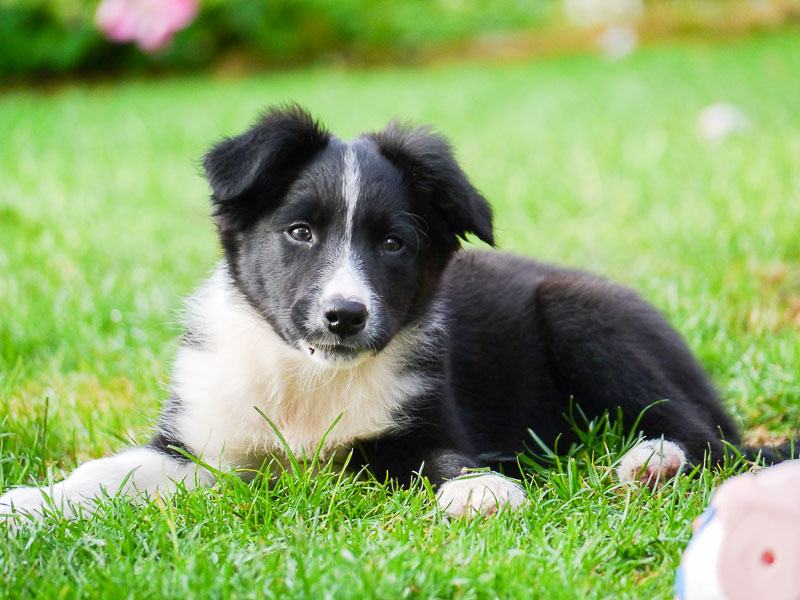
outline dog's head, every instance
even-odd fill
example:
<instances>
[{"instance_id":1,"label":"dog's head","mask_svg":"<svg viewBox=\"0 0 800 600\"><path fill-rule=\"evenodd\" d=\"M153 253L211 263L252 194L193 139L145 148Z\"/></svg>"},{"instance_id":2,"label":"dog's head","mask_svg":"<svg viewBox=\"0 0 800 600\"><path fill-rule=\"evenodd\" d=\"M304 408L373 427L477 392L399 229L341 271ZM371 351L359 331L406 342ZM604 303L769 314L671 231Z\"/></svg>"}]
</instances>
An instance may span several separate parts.
<instances>
[{"instance_id":1,"label":"dog's head","mask_svg":"<svg viewBox=\"0 0 800 600\"><path fill-rule=\"evenodd\" d=\"M216 144L205 157L204 169L212 190L214 213L229 269L239 291L285 341L320 362L347 365L384 348L398 331L419 319L430 305L441 272L466 235L472 233L485 242L493 244L492 213L487 201L471 184L455 160L448 142L428 129L391 124L384 130L345 142L331 135L303 110L295 106L267 111L249 131Z\"/></svg>"}]
</instances>

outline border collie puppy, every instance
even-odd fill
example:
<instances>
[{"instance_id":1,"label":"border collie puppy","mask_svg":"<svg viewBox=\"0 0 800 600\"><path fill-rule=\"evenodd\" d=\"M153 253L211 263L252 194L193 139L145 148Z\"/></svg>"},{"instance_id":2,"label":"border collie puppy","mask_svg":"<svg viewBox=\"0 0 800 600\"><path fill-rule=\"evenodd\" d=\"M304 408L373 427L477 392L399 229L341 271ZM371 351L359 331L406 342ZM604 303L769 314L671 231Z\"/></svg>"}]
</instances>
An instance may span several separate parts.
<instances>
[{"instance_id":1,"label":"border collie puppy","mask_svg":"<svg viewBox=\"0 0 800 600\"><path fill-rule=\"evenodd\" d=\"M187 331L175 362L170 395L150 444L85 464L50 488L15 488L0 497L0 513L23 513L39 518L48 506L73 517L79 508L90 513L103 490L109 494L143 495L214 483L214 476L183 453L248 474L270 459L287 460L285 448L265 414L296 456L312 456L319 448L323 458L350 451L380 480L387 476L405 482L422 473L436 486L439 507L456 516L520 507L527 497L517 483L495 473L461 476L470 467L509 468L530 439L529 428L548 444L569 432L563 415L573 399L590 418L620 407L627 427L647 408L639 424L647 439L623 459L619 479L646 483L674 476L684 461L700 465L707 453L719 457L724 454L722 439L738 445L738 432L722 408L708 379L682 340L659 313L627 289L594 276L496 252L458 250L468 233L491 245L493 234L491 207L458 165L446 140L430 131L396 125L346 142L330 134L299 107L269 109L249 131L214 145L203 161L225 259L188 303Z\"/></svg>"}]
</instances>

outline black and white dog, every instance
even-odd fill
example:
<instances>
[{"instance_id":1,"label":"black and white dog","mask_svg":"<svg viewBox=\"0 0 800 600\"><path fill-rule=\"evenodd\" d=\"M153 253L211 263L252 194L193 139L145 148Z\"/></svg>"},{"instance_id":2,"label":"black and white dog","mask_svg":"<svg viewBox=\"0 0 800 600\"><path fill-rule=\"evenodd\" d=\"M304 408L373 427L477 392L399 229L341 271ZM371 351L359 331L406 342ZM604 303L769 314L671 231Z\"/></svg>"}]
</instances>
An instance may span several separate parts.
<instances>
[{"instance_id":1,"label":"black and white dog","mask_svg":"<svg viewBox=\"0 0 800 600\"><path fill-rule=\"evenodd\" d=\"M493 245L492 210L455 161L449 143L431 131L395 125L347 142L331 135L299 107L271 109L247 133L221 141L206 155L204 164L225 259L188 304L187 331L175 363L170 396L151 444L82 465L66 479L48 488L15 488L0 497L0 513L25 513L39 518L49 505L73 517L79 506L89 513L101 493L137 495L214 483L214 476L177 450L250 474L271 457L286 461L285 447L260 411L270 419L297 457L321 451L323 458L358 448L354 455L380 479L388 476L406 482L420 472L438 486L438 504L452 515L466 515L522 506L526 495L513 481L493 473L461 478L464 469L511 464L530 440L529 428L551 445L568 428L563 415L572 399L590 417L620 408L629 427L647 406L639 426L648 439L626 455L618 472L623 482L672 477L683 462L700 464L706 455L723 456L723 441L739 444L737 429L724 412L706 376L681 339L660 314L627 289L591 275L496 252L458 251L467 233Z\"/></svg>"}]
</instances>

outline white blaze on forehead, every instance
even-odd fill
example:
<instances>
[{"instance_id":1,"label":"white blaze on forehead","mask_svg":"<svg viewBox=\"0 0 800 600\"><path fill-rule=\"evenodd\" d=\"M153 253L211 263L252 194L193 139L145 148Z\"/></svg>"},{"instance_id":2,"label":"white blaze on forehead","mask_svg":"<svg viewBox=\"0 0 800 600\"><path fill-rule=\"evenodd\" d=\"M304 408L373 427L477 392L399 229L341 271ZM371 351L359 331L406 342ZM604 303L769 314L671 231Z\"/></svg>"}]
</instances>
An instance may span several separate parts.
<instances>
[{"instance_id":1,"label":"white blaze on forehead","mask_svg":"<svg viewBox=\"0 0 800 600\"><path fill-rule=\"evenodd\" d=\"M360 262L353 249L353 231L356 206L360 192L360 171L355 151L352 145L345 150L342 177L342 194L345 205L345 230L329 277L323 287L321 295L321 303L325 304L332 296L341 296L346 299L364 303L370 309L372 292L367 284Z\"/></svg>"},{"instance_id":2,"label":"white blaze on forehead","mask_svg":"<svg viewBox=\"0 0 800 600\"><path fill-rule=\"evenodd\" d=\"M360 191L360 172L354 148L351 144L345 152L342 182L342 192L345 203L346 210L345 219L345 243L349 245L351 243L356 206Z\"/></svg>"}]
</instances>

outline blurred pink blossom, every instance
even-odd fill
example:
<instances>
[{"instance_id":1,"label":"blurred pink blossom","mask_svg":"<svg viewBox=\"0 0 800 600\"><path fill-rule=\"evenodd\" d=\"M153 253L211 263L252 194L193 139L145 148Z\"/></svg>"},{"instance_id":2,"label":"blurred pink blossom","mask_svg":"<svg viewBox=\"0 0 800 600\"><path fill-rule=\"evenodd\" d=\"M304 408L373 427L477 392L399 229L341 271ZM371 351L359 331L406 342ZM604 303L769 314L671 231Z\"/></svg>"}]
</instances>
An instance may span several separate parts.
<instances>
[{"instance_id":1,"label":"blurred pink blossom","mask_svg":"<svg viewBox=\"0 0 800 600\"><path fill-rule=\"evenodd\" d=\"M97 10L95 18L98 26L110 40L117 42L135 42L143 51L155 51L167 45L175 32L187 26L195 17L198 7L198 0L102 0Z\"/></svg>"}]
</instances>

